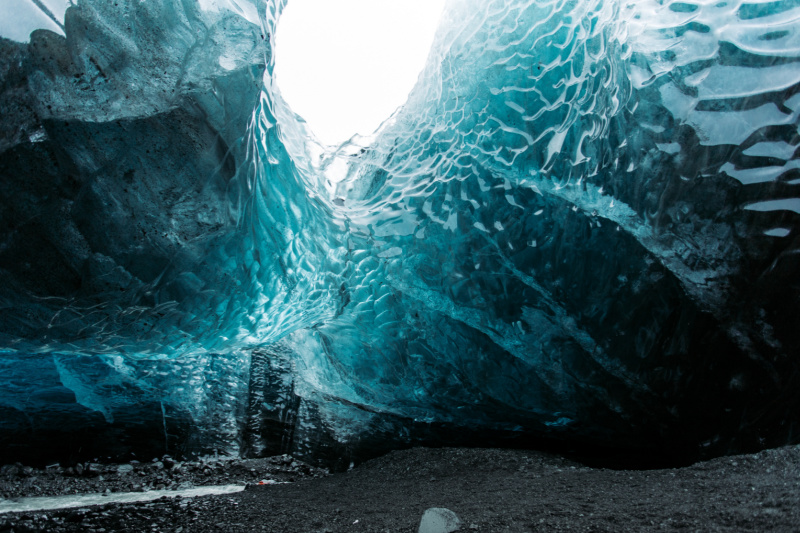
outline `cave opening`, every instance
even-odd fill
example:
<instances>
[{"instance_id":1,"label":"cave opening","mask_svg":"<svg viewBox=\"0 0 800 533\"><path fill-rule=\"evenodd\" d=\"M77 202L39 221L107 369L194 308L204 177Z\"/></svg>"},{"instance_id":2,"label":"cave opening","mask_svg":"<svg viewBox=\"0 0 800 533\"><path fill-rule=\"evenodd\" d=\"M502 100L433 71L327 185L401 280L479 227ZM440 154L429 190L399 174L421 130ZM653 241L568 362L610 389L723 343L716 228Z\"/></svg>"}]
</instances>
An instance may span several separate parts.
<instances>
[{"instance_id":1,"label":"cave opening","mask_svg":"<svg viewBox=\"0 0 800 533\"><path fill-rule=\"evenodd\" d=\"M0 183L2 187L0 266L0 444L9 461L67 451L65 461L154 450L187 455L215 452L255 456L276 452L346 465L371 453L417 444L489 443L507 446L546 446L588 457L675 464L796 442L800 395L797 353L797 153L798 96L796 7L737 3L450 1L446 21L433 39L441 4L385 3L409 11L371 12L380 2L307 4L316 22L299 14L303 1L226 0L48 1L17 0L19 32L0 41ZM321 170L318 162L354 133L368 135L388 116L394 117L366 142L343 143L340 158ZM318 120L293 87L332 115ZM321 77L292 82L288 65ZM332 43L351 36L355 49L337 52ZM401 82L392 77L411 56L417 57ZM368 120L359 112L391 93ZM305 119L323 147L308 136L295 112ZM379 40L401 45L397 52L380 51ZM426 8L425 36L414 28ZM56 439L68 444L55 452L47 447ZM345 69L368 67L363 79Z\"/></svg>"},{"instance_id":2,"label":"cave opening","mask_svg":"<svg viewBox=\"0 0 800 533\"><path fill-rule=\"evenodd\" d=\"M357 134L363 136L369 135L404 103L424 66L441 16L445 0L344 0L333 2L322 0L291 0L281 14L276 31L275 64L274 76L281 93L292 109L304 119L319 141L326 145L337 145Z\"/></svg>"}]
</instances>

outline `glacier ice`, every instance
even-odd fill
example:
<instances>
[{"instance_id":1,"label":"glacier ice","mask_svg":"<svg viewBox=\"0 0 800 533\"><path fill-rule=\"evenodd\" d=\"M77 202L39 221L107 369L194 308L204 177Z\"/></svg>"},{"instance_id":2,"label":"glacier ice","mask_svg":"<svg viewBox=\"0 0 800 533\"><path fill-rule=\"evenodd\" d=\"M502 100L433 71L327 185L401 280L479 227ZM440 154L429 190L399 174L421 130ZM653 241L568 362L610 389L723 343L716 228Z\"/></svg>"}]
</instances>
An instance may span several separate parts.
<instances>
[{"instance_id":1,"label":"glacier ice","mask_svg":"<svg viewBox=\"0 0 800 533\"><path fill-rule=\"evenodd\" d=\"M0 39L0 279L0 403L4 454L13 454L20 441L68 425L117 431L147 425L150 447L187 451L218 449L254 454L276 449L314 454L331 447L388 446L458 431L696 457L796 441L800 402L798 246L800 70L800 6L796 2L560 0L450 0L425 68L407 102L371 136L325 148L284 102L272 76L271 39L285 0L147 1L78 0L65 11L63 36L45 29L32 32L29 43Z\"/></svg>"}]
</instances>

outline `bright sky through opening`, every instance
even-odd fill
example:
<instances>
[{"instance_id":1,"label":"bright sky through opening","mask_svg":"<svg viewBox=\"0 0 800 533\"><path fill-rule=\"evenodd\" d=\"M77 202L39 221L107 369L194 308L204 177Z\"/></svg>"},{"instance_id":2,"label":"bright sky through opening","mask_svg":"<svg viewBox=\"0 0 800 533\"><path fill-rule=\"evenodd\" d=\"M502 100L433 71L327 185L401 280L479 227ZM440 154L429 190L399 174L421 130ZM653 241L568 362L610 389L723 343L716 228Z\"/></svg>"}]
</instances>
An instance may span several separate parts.
<instances>
[{"instance_id":1,"label":"bright sky through opening","mask_svg":"<svg viewBox=\"0 0 800 533\"><path fill-rule=\"evenodd\" d=\"M400 106L404 104L424 65L446 0L289 0L277 27L275 58L275 78L284 98L295 112L304 118L319 140L327 145L336 145L356 134L369 135Z\"/></svg>"}]
</instances>

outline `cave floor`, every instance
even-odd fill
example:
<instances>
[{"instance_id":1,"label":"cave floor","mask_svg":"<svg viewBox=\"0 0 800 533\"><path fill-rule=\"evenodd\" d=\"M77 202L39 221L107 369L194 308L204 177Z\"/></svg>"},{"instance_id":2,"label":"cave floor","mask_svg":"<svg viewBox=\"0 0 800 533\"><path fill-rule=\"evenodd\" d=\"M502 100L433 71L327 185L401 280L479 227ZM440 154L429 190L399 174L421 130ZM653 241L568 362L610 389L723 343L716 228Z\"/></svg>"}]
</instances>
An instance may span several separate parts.
<instances>
[{"instance_id":1,"label":"cave floor","mask_svg":"<svg viewBox=\"0 0 800 533\"><path fill-rule=\"evenodd\" d=\"M416 533L422 513L429 507L445 507L455 512L463 522L461 531L508 532L563 531L610 532L647 531L794 531L800 531L800 445L743 455L721 458L678 469L628 471L591 468L559 457L532 451L489 449L415 449L399 451L365 463L346 473L278 485L252 486L237 494L130 504L113 504L77 510L9 514L0 517L0 531L165 532L279 532L283 533L394 532Z\"/></svg>"}]
</instances>

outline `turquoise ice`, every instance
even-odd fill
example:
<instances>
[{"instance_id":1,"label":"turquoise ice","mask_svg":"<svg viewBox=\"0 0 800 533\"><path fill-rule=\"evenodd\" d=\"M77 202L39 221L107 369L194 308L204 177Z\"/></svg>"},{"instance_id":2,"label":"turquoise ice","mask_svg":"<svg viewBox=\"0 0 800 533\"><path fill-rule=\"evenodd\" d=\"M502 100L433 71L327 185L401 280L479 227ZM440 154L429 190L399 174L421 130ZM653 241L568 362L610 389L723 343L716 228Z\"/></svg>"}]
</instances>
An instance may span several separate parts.
<instances>
[{"instance_id":1,"label":"turquoise ice","mask_svg":"<svg viewBox=\"0 0 800 533\"><path fill-rule=\"evenodd\" d=\"M44 19L28 39L0 40L0 345L5 349L0 391L1 418L14 429L52 409L46 393L34 401L20 392L31 388L75 395L74 403L109 424L145 404L162 419L168 443L167 410L199 428L189 448L264 449L264 420L295 413L282 423L307 443L318 426L342 444L366 438L413 439L412 425L430 423L617 447L675 449L690 455L750 449L797 440L800 330L799 240L800 6L796 1L742 2L450 0L424 71L405 105L373 135L325 148L284 102L272 78L272 40L283 0L132 1L77 0L60 16L59 2L18 2L6 16ZM47 384L31 377L44 364Z\"/></svg>"}]
</instances>

